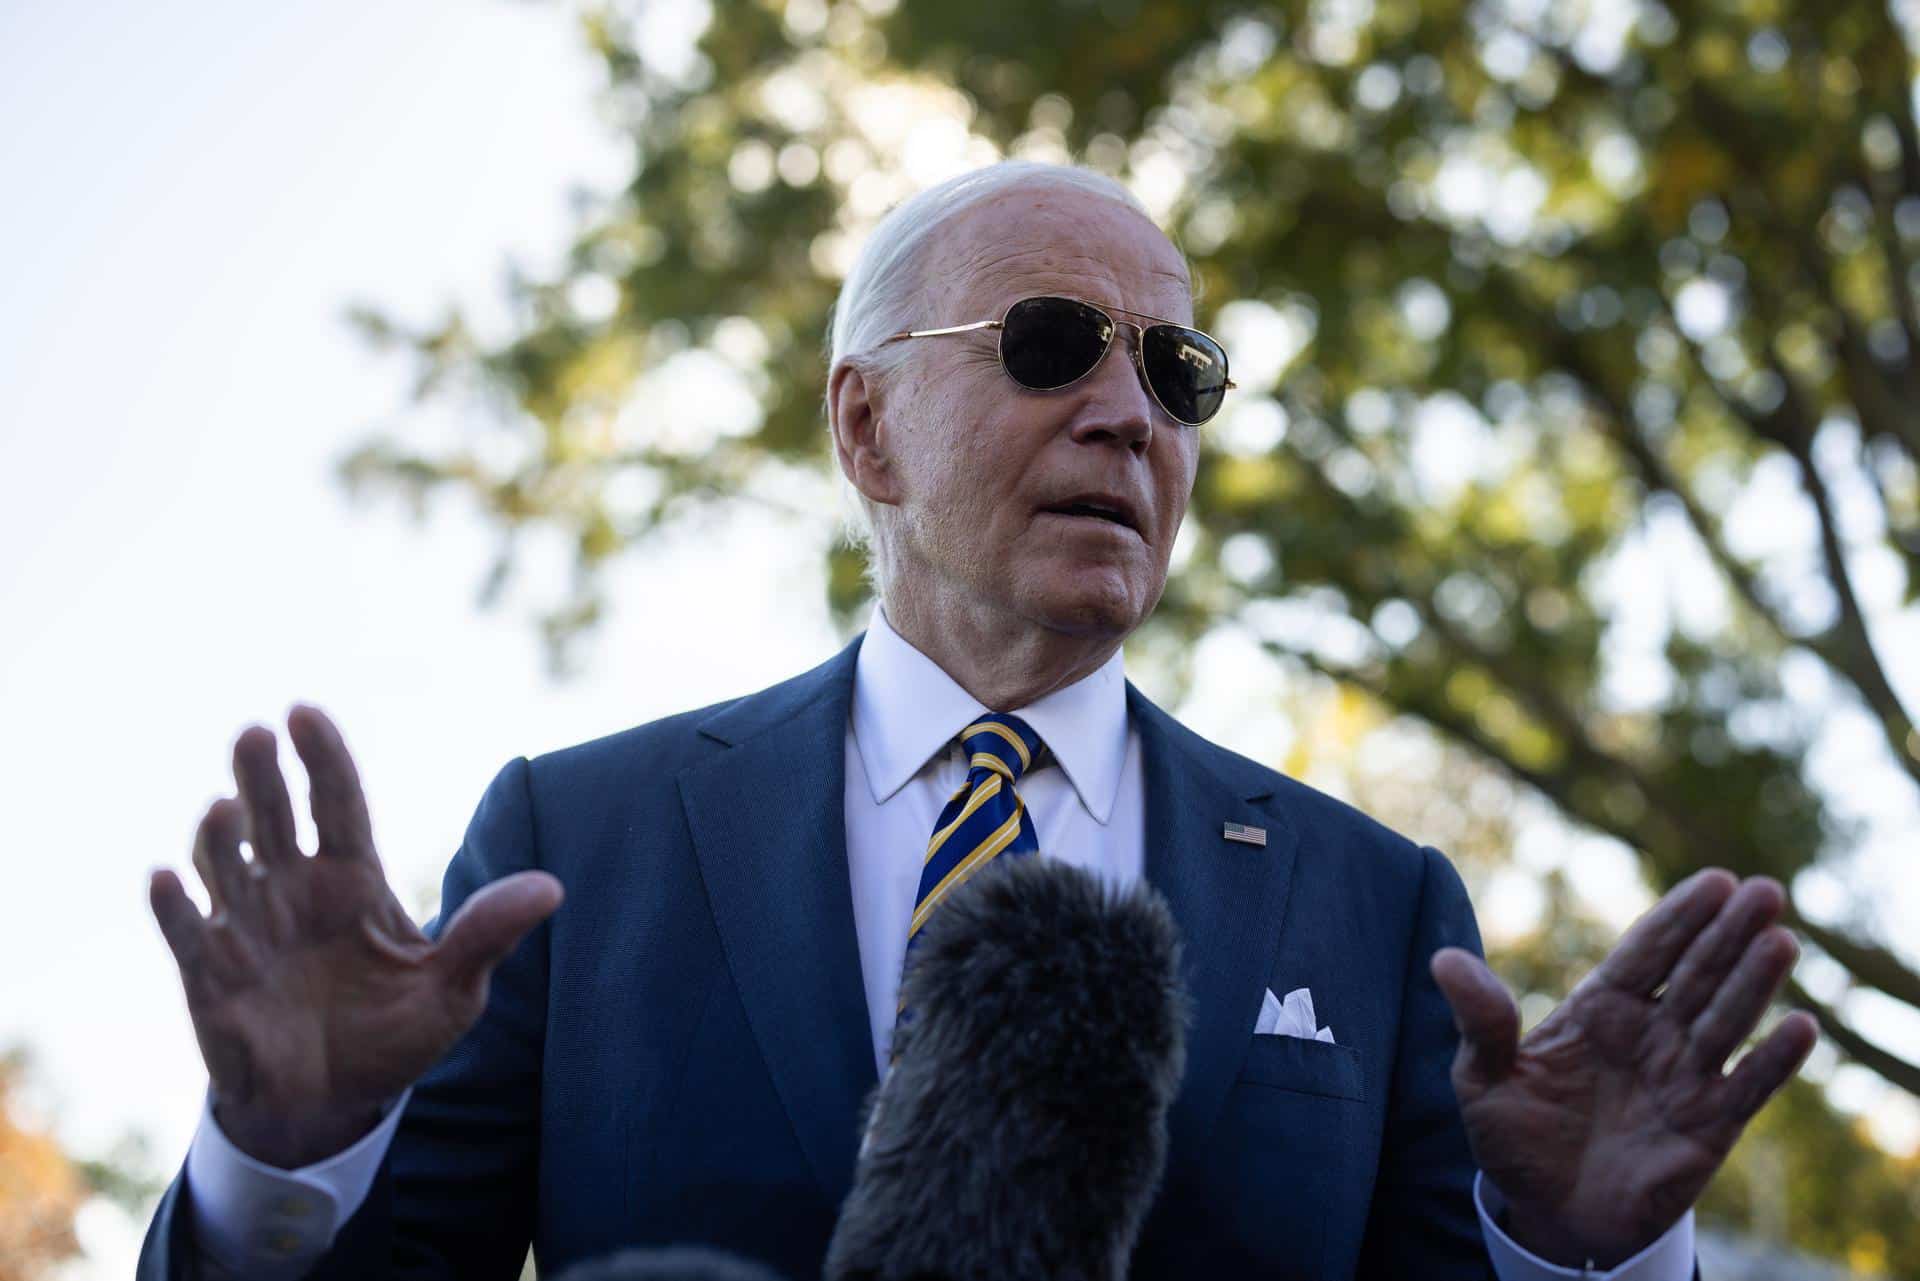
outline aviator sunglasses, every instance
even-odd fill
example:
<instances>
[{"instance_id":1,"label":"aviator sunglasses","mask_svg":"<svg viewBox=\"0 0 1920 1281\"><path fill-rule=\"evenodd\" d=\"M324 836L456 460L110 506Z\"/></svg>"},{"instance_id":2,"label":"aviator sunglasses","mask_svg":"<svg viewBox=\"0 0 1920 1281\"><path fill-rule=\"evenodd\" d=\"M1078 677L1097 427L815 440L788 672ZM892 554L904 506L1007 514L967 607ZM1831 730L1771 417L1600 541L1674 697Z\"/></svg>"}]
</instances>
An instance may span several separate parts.
<instances>
[{"instance_id":1,"label":"aviator sunglasses","mask_svg":"<svg viewBox=\"0 0 1920 1281\"><path fill-rule=\"evenodd\" d=\"M1021 387L1035 391L1054 391L1073 385L1096 369L1112 343L1115 330L1123 324L1137 332L1130 356L1151 396L1170 417L1188 426L1199 426L1217 414L1227 390L1236 386L1228 376L1227 356L1219 343L1201 331L1156 317L1068 297L1036 296L1015 301L1000 319L889 335L886 342L991 329L1000 330L999 357L1006 374ZM1109 311L1151 322L1144 326L1114 319Z\"/></svg>"}]
</instances>

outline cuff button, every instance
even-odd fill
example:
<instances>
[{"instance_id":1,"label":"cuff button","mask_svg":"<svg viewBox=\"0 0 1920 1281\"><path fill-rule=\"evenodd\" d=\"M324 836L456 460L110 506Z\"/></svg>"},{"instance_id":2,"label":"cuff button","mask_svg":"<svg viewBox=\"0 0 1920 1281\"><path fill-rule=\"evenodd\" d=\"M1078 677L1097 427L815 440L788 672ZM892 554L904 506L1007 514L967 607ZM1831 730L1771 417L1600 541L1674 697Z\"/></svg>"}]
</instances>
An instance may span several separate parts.
<instances>
[{"instance_id":1,"label":"cuff button","mask_svg":"<svg viewBox=\"0 0 1920 1281\"><path fill-rule=\"evenodd\" d=\"M281 1231L270 1235L266 1241L266 1248L273 1255L283 1257L292 1255L300 1246L300 1240L294 1233Z\"/></svg>"}]
</instances>

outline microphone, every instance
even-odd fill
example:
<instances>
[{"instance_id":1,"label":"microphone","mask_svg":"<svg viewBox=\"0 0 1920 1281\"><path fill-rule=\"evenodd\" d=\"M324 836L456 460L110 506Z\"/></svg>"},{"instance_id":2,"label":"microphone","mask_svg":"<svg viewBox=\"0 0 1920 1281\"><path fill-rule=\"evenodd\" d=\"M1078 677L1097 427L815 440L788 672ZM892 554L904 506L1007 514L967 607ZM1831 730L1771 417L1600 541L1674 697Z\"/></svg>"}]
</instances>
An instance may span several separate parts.
<instances>
[{"instance_id":1,"label":"microphone","mask_svg":"<svg viewBox=\"0 0 1920 1281\"><path fill-rule=\"evenodd\" d=\"M564 1271L556 1281L785 1281L780 1276L762 1265L708 1249L693 1247L678 1247L669 1249L628 1249L580 1263Z\"/></svg>"},{"instance_id":2,"label":"microphone","mask_svg":"<svg viewBox=\"0 0 1920 1281\"><path fill-rule=\"evenodd\" d=\"M856 1175L827 1254L825 1281L1123 1281L1141 1225L1159 1187L1167 1148L1166 1115L1183 1077L1188 1003L1180 978L1178 931L1163 898L1147 886L1112 892L1088 872L1033 856L989 865L940 904L910 956L903 988L907 1016L895 1033L895 1064L873 1094Z\"/></svg>"}]
</instances>

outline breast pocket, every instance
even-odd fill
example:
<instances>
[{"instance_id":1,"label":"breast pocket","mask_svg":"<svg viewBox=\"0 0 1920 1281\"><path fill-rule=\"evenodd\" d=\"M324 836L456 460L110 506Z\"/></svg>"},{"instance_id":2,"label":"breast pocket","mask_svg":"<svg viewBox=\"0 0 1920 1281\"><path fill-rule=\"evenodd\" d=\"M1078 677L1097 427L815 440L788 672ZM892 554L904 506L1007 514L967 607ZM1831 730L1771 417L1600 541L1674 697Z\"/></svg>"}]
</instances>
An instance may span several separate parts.
<instances>
[{"instance_id":1,"label":"breast pocket","mask_svg":"<svg viewBox=\"0 0 1920 1281\"><path fill-rule=\"evenodd\" d=\"M1365 1094L1359 1054L1353 1047L1294 1036L1256 1034L1238 1080L1302 1093L1365 1102Z\"/></svg>"},{"instance_id":2,"label":"breast pocket","mask_svg":"<svg viewBox=\"0 0 1920 1281\"><path fill-rule=\"evenodd\" d=\"M1213 1135L1212 1160L1219 1181L1214 1186L1220 1226L1237 1258L1260 1261L1267 1275L1279 1278L1328 1277L1329 1246L1362 1230L1353 1217L1368 1204L1374 1159L1368 1137L1372 1128L1358 1049L1283 1035L1255 1035Z\"/></svg>"}]
</instances>

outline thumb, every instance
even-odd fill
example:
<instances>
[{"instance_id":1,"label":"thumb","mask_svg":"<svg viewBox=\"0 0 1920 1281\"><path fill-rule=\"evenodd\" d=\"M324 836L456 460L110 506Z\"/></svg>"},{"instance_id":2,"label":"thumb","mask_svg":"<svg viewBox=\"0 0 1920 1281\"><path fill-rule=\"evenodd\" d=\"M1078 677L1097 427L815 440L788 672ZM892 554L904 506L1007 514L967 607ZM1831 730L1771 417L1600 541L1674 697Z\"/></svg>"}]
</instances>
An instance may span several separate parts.
<instances>
[{"instance_id":1,"label":"thumb","mask_svg":"<svg viewBox=\"0 0 1920 1281\"><path fill-rule=\"evenodd\" d=\"M556 910L565 895L560 883L551 873L528 871L510 875L483 887L468 898L448 924L433 955L433 963L449 980L466 986L483 980L528 932Z\"/></svg>"},{"instance_id":2,"label":"thumb","mask_svg":"<svg viewBox=\"0 0 1920 1281\"><path fill-rule=\"evenodd\" d=\"M1461 1036L1466 1072L1483 1086L1498 1083L1512 1070L1519 1036L1519 1011L1504 985L1476 955L1464 949L1449 946L1436 952L1430 961L1430 973L1448 1003Z\"/></svg>"}]
</instances>

